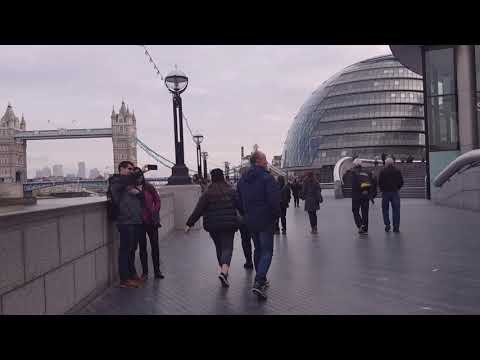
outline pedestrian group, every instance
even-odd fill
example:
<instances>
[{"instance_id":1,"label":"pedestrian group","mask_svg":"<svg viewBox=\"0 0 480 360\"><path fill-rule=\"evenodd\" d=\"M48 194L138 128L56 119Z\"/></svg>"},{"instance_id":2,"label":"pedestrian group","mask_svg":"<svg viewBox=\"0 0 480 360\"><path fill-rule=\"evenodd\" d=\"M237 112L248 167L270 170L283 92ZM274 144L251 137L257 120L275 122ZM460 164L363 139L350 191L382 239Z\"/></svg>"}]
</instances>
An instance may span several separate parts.
<instances>
[{"instance_id":1,"label":"pedestrian group","mask_svg":"<svg viewBox=\"0 0 480 360\"><path fill-rule=\"evenodd\" d=\"M268 170L266 154L257 150L250 157L250 166L240 169L240 178L235 187L226 181L223 171L217 168L211 171L211 183L202 187L202 194L186 223L185 231L188 232L202 216L204 229L208 232L214 243L218 265L218 276L222 286L226 288L230 287L229 274L235 234L239 229L245 258L244 269L256 271L252 291L260 299L267 299L266 291L270 284L267 275L273 258L274 234L280 234L280 224L282 235L287 233L286 213L293 195L295 208L300 208L299 199L304 200L304 209L308 214L312 234L318 234L317 213L323 200L321 186L313 172L308 172L304 178L287 182L282 175L276 179ZM154 186L145 181L144 173L148 168L140 169L129 161L122 161L118 167L119 174L110 177L107 195L109 199L109 217L116 222L120 238L120 245L118 262L121 288L138 288L148 279L149 273L147 246L147 235L150 243L154 277L158 279L165 278L160 269L158 230L161 226L159 213L161 205L160 197ZM394 158L382 155L382 161L385 166L380 172L377 179L357 156L354 160L351 172L352 186L352 211L355 224L360 234L368 234L369 206L377 196L377 184L382 193L382 211L386 233L391 230L389 211L391 205L393 216L393 232L399 232L400 220L400 200L399 191L403 185L402 173L394 166ZM135 255L138 247L143 274L139 276L135 268ZM375 163L375 169L378 164L378 157Z\"/></svg>"}]
</instances>

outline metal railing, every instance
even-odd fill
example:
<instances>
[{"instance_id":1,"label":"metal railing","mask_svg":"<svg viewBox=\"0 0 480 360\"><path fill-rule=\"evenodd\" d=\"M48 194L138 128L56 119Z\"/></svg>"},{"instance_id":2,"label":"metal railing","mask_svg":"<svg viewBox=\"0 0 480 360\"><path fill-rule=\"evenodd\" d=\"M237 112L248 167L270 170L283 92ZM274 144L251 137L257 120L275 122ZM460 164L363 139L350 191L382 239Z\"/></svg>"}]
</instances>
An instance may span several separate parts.
<instances>
[{"instance_id":1,"label":"metal railing","mask_svg":"<svg viewBox=\"0 0 480 360\"><path fill-rule=\"evenodd\" d=\"M480 166L480 149L476 149L467 152L461 155L447 165L434 179L433 184L437 187L441 187L445 182L449 181L451 177L457 174L460 174L472 168Z\"/></svg>"}]
</instances>

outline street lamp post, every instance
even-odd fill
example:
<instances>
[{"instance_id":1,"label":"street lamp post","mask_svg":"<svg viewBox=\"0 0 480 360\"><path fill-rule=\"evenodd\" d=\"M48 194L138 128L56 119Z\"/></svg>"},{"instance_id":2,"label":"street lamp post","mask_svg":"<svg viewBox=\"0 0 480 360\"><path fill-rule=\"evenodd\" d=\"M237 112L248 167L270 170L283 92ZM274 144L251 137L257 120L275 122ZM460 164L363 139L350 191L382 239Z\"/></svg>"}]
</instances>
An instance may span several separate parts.
<instances>
[{"instance_id":1,"label":"street lamp post","mask_svg":"<svg viewBox=\"0 0 480 360\"><path fill-rule=\"evenodd\" d=\"M183 122L182 101L180 94L184 92L188 85L188 77L175 66L175 69L170 72L165 78L165 84L167 88L173 95L173 106L174 128L175 154L175 164L172 169L172 174L168 180L168 185L180 185L191 184L192 181L188 173L188 169L185 165L184 160Z\"/></svg>"},{"instance_id":2,"label":"street lamp post","mask_svg":"<svg viewBox=\"0 0 480 360\"><path fill-rule=\"evenodd\" d=\"M197 160L198 174L199 178L202 178L201 161L201 149L200 145L204 138L203 135L197 134L193 136L194 142L195 142L197 146L196 150L197 154Z\"/></svg>"},{"instance_id":3,"label":"street lamp post","mask_svg":"<svg viewBox=\"0 0 480 360\"><path fill-rule=\"evenodd\" d=\"M203 163L204 179L207 180L208 180L207 160L208 154L207 152L206 152L202 152L201 154L203 158Z\"/></svg>"}]
</instances>

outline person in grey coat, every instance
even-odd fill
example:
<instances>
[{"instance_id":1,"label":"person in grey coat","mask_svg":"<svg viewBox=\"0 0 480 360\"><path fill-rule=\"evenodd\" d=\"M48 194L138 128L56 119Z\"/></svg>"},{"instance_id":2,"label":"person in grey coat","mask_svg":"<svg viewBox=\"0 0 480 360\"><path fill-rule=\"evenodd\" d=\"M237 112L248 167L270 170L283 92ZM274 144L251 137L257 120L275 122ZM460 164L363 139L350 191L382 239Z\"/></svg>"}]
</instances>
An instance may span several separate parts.
<instances>
[{"instance_id":1,"label":"person in grey coat","mask_svg":"<svg viewBox=\"0 0 480 360\"><path fill-rule=\"evenodd\" d=\"M138 174L133 173L134 165L131 161L122 161L118 166L119 174L109 178L109 192L116 211L115 218L120 237L120 243L118 263L119 267L120 287L125 288L135 288L140 286L141 280L137 275L134 263L135 261L135 252L137 247L138 241L143 234L144 228L143 229L142 208L144 199L141 185L137 185Z\"/></svg>"},{"instance_id":2,"label":"person in grey coat","mask_svg":"<svg viewBox=\"0 0 480 360\"><path fill-rule=\"evenodd\" d=\"M316 211L318 211L320 207L320 203L324 201L321 194L321 187L319 183L314 176L313 172L309 172L303 184L301 193L301 197L305 202L304 211L308 212L311 226L311 233L314 234L318 233L317 224L317 216Z\"/></svg>"}]
</instances>

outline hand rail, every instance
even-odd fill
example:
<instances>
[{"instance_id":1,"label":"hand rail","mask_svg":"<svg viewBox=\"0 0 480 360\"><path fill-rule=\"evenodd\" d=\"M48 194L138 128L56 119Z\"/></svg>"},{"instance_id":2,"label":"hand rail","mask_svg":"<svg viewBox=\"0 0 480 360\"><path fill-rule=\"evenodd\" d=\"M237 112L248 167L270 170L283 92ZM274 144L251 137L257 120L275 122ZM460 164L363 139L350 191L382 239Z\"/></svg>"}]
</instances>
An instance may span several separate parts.
<instances>
[{"instance_id":1,"label":"hand rail","mask_svg":"<svg viewBox=\"0 0 480 360\"><path fill-rule=\"evenodd\" d=\"M467 152L461 155L447 165L434 179L433 183L436 187L440 187L454 175L458 173L459 174L473 167L480 166L480 149L476 149Z\"/></svg>"}]
</instances>

